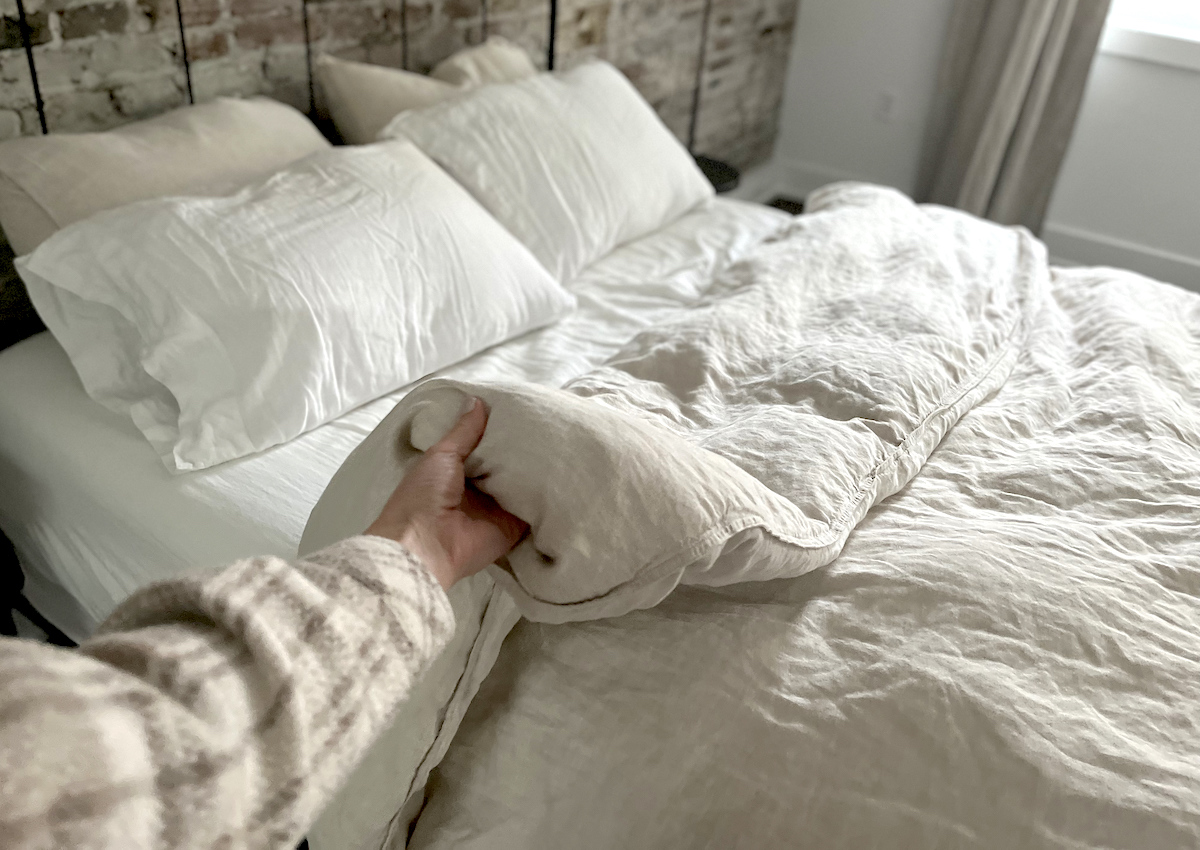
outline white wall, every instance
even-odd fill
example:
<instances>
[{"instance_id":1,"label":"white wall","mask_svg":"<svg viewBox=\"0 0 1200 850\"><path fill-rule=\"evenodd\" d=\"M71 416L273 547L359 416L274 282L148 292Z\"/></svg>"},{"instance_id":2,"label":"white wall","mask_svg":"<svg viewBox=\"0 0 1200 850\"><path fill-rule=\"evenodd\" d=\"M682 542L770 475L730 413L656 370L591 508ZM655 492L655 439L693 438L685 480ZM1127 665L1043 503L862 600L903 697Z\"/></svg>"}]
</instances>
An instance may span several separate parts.
<instances>
[{"instance_id":1,"label":"white wall","mask_svg":"<svg viewBox=\"0 0 1200 850\"><path fill-rule=\"evenodd\" d=\"M771 166L747 177L747 191L753 195L770 195L775 191L801 195L836 179L858 179L896 186L910 193L915 186L922 140L933 92L948 16L953 0L800 0L779 134Z\"/></svg>"},{"instance_id":2,"label":"white wall","mask_svg":"<svg viewBox=\"0 0 1200 850\"><path fill-rule=\"evenodd\" d=\"M1054 254L1089 265L1115 265L1129 268L1200 291L1200 72L1101 53L1096 60L1075 134L1056 187L1043 234Z\"/></svg>"},{"instance_id":3,"label":"white wall","mask_svg":"<svg viewBox=\"0 0 1200 850\"><path fill-rule=\"evenodd\" d=\"M834 179L858 179L891 185L910 193L915 187L921 147L952 0L801 0L775 157L770 164L748 175L741 195L763 201L776 193L801 196ZM1044 235L1054 255L1061 260L1091 265L1118 265L1200 290L1200 72L1103 53L1097 59L1074 136L1051 204Z\"/></svg>"}]
</instances>

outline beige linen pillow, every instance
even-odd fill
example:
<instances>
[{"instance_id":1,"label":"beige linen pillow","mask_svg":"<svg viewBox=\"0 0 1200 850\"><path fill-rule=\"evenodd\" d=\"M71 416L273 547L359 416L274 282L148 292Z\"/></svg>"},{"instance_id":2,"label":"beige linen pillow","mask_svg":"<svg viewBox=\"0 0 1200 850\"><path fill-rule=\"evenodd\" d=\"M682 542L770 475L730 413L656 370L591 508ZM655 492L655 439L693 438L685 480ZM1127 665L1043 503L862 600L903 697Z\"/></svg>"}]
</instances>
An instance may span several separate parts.
<instances>
[{"instance_id":1,"label":"beige linen pillow","mask_svg":"<svg viewBox=\"0 0 1200 850\"><path fill-rule=\"evenodd\" d=\"M143 200L179 194L216 196L230 193L330 144L303 114L287 105L263 97L246 100L221 98L201 105L185 107L145 120L104 132L27 137L0 142L0 223L16 255L27 255L58 230L101 211Z\"/></svg>"},{"instance_id":2,"label":"beige linen pillow","mask_svg":"<svg viewBox=\"0 0 1200 850\"><path fill-rule=\"evenodd\" d=\"M433 78L458 86L470 86L514 81L535 75L537 70L529 56L523 49L503 37L492 36L483 44L462 50L439 63L430 73Z\"/></svg>"},{"instance_id":3,"label":"beige linen pillow","mask_svg":"<svg viewBox=\"0 0 1200 850\"><path fill-rule=\"evenodd\" d=\"M371 143L393 116L409 109L434 104L455 94L459 90L451 84L419 74L398 69L341 59L328 55L317 58L314 71L325 105L341 139L347 144L358 145Z\"/></svg>"},{"instance_id":4,"label":"beige linen pillow","mask_svg":"<svg viewBox=\"0 0 1200 850\"><path fill-rule=\"evenodd\" d=\"M430 76L393 68L341 59L326 54L316 61L315 75L327 109L342 140L348 144L366 144L376 141L379 133L394 117L402 112L438 103L472 87L489 83L507 82L535 75L537 71L527 54L520 48L503 38L493 37L481 45L460 51L436 66Z\"/></svg>"}]
</instances>

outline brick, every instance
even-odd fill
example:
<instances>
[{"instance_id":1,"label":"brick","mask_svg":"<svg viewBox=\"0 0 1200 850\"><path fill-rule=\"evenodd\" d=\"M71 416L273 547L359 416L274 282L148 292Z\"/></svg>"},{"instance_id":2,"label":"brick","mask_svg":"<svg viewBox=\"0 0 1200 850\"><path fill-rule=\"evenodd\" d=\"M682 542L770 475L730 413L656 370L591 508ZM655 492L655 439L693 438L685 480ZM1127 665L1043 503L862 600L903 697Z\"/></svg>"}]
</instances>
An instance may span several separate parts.
<instances>
[{"instance_id":1,"label":"brick","mask_svg":"<svg viewBox=\"0 0 1200 850\"><path fill-rule=\"evenodd\" d=\"M22 124L20 116L15 110L0 110L0 140L4 140L14 138L22 134Z\"/></svg>"},{"instance_id":2,"label":"brick","mask_svg":"<svg viewBox=\"0 0 1200 850\"><path fill-rule=\"evenodd\" d=\"M428 26L432 18L432 5L428 3L408 2L405 10L406 20L410 33L423 27Z\"/></svg>"},{"instance_id":3,"label":"brick","mask_svg":"<svg viewBox=\"0 0 1200 850\"><path fill-rule=\"evenodd\" d=\"M190 62L206 60L224 56L230 52L229 35L223 31L207 32L197 32L193 30L185 30L187 37L188 58Z\"/></svg>"},{"instance_id":4,"label":"brick","mask_svg":"<svg viewBox=\"0 0 1200 850\"><path fill-rule=\"evenodd\" d=\"M117 39L104 39L93 43L88 54L90 60L86 68L103 79L113 77L126 78L132 74L143 74L156 71L172 72L179 64L170 50L154 34L139 34Z\"/></svg>"},{"instance_id":5,"label":"brick","mask_svg":"<svg viewBox=\"0 0 1200 850\"><path fill-rule=\"evenodd\" d=\"M299 14L300 8L299 0L297 0L295 9L289 8L287 4L277 0L230 0L230 15L236 18L253 17L288 14L288 13Z\"/></svg>"},{"instance_id":6,"label":"brick","mask_svg":"<svg viewBox=\"0 0 1200 850\"><path fill-rule=\"evenodd\" d=\"M527 14L535 11L544 21L548 14L548 3L544 0L489 0L489 17L501 17L508 14L519 13Z\"/></svg>"},{"instance_id":7,"label":"brick","mask_svg":"<svg viewBox=\"0 0 1200 850\"><path fill-rule=\"evenodd\" d=\"M126 120L116 109L116 105L108 91L74 91L48 95L46 99L47 121L51 132L69 129L74 132L84 132L107 129L122 123Z\"/></svg>"},{"instance_id":8,"label":"brick","mask_svg":"<svg viewBox=\"0 0 1200 850\"><path fill-rule=\"evenodd\" d=\"M108 33L119 33L124 31L129 19L129 8L123 3L111 3L109 4L95 4L68 9L60 13L60 31L64 41Z\"/></svg>"},{"instance_id":9,"label":"brick","mask_svg":"<svg viewBox=\"0 0 1200 850\"><path fill-rule=\"evenodd\" d=\"M610 6L606 4L600 4L574 10L560 33L561 42L567 50L578 50L595 47L607 41Z\"/></svg>"},{"instance_id":10,"label":"brick","mask_svg":"<svg viewBox=\"0 0 1200 850\"><path fill-rule=\"evenodd\" d=\"M186 104L186 98L182 72L173 69L155 78L140 80L136 83L117 87L111 95L119 114L132 119L145 118Z\"/></svg>"},{"instance_id":11,"label":"brick","mask_svg":"<svg viewBox=\"0 0 1200 850\"><path fill-rule=\"evenodd\" d=\"M303 23L298 15L289 14L248 17L237 21L234 30L234 36L238 45L244 48L259 48L280 43L303 43L304 39Z\"/></svg>"},{"instance_id":12,"label":"brick","mask_svg":"<svg viewBox=\"0 0 1200 850\"><path fill-rule=\"evenodd\" d=\"M92 60L88 43L67 43L56 49L43 49L37 54L36 62L38 77L43 94L62 92L68 92L79 86Z\"/></svg>"},{"instance_id":13,"label":"brick","mask_svg":"<svg viewBox=\"0 0 1200 850\"><path fill-rule=\"evenodd\" d=\"M442 8L445 15L452 20L460 20L480 17L482 13L482 6L480 0L445 0Z\"/></svg>"},{"instance_id":14,"label":"brick","mask_svg":"<svg viewBox=\"0 0 1200 850\"><path fill-rule=\"evenodd\" d=\"M260 54L251 52L242 53L232 52L228 56L209 61L192 64L192 77L195 96L198 103L205 102L219 96L250 96L267 91L269 87L263 73L263 63Z\"/></svg>"},{"instance_id":15,"label":"brick","mask_svg":"<svg viewBox=\"0 0 1200 850\"><path fill-rule=\"evenodd\" d=\"M52 37L47 12L43 10L32 14L27 11L26 21L30 29L31 44L38 45L48 43ZM18 17L5 16L2 20L2 29L0 29L0 50L23 48L23 41Z\"/></svg>"},{"instance_id":16,"label":"brick","mask_svg":"<svg viewBox=\"0 0 1200 850\"><path fill-rule=\"evenodd\" d=\"M30 103L19 110L21 117L23 133L28 135L33 134L40 134L40 125L36 108L32 101L32 96L30 96Z\"/></svg>"},{"instance_id":17,"label":"brick","mask_svg":"<svg viewBox=\"0 0 1200 850\"><path fill-rule=\"evenodd\" d=\"M182 12L185 28L208 26L216 22L220 18L221 8L219 0L181 0L180 11ZM177 14L174 0L137 0L138 9L149 21L154 28L163 27L173 29L177 27Z\"/></svg>"},{"instance_id":18,"label":"brick","mask_svg":"<svg viewBox=\"0 0 1200 850\"><path fill-rule=\"evenodd\" d=\"M330 38L337 43L344 43L353 41L372 43L386 36L387 31L381 18L374 9L361 5L336 5L330 4L315 10L310 8L310 21L312 25L314 40Z\"/></svg>"}]
</instances>

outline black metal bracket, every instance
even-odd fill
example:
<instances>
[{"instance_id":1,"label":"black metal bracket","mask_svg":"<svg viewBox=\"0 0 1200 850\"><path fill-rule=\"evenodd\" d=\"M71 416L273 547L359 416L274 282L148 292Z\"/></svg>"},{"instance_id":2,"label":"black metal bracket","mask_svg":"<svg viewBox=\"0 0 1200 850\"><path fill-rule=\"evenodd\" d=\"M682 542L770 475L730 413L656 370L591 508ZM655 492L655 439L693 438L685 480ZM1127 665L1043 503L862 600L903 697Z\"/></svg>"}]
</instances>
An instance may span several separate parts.
<instances>
[{"instance_id":1,"label":"black metal bracket","mask_svg":"<svg viewBox=\"0 0 1200 850\"><path fill-rule=\"evenodd\" d=\"M400 24L401 46L401 65L403 70L408 70L409 64L409 46L407 16L407 0L400 0Z\"/></svg>"},{"instance_id":2,"label":"black metal bracket","mask_svg":"<svg viewBox=\"0 0 1200 850\"><path fill-rule=\"evenodd\" d=\"M308 98L309 102L308 111L310 118L315 117L316 112L315 105L315 95L309 18L308 9L308 0L301 0L301 9L302 23L305 46L305 57L307 80Z\"/></svg>"},{"instance_id":3,"label":"black metal bracket","mask_svg":"<svg viewBox=\"0 0 1200 850\"><path fill-rule=\"evenodd\" d=\"M551 71L555 70L556 38L558 7L558 0L550 0L549 9L549 28L547 58L547 69Z\"/></svg>"},{"instance_id":4,"label":"black metal bracket","mask_svg":"<svg viewBox=\"0 0 1200 850\"><path fill-rule=\"evenodd\" d=\"M180 51L185 77L188 100L188 104L194 104L195 100L186 41L184 20L182 11L181 0L175 0L180 44Z\"/></svg>"},{"instance_id":5,"label":"black metal bracket","mask_svg":"<svg viewBox=\"0 0 1200 850\"><path fill-rule=\"evenodd\" d=\"M702 15L700 43L692 105L692 109L689 124L687 148L695 156L695 148L698 118L701 101L701 93L706 62L709 31L712 8L712 0L706 0Z\"/></svg>"},{"instance_id":6,"label":"black metal bracket","mask_svg":"<svg viewBox=\"0 0 1200 850\"><path fill-rule=\"evenodd\" d=\"M31 75L31 79L40 126L42 134L46 135L48 131L44 102L42 97L33 54L32 33L27 18L23 0L16 0L19 19L19 27L26 56Z\"/></svg>"}]
</instances>

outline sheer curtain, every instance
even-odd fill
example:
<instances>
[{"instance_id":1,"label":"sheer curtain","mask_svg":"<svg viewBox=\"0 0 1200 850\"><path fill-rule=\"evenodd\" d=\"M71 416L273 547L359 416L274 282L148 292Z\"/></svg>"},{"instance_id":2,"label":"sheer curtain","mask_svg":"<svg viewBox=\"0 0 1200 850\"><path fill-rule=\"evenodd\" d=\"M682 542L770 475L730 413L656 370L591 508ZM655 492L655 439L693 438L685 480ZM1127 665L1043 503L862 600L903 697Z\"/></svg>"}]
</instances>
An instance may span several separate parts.
<instances>
[{"instance_id":1,"label":"sheer curtain","mask_svg":"<svg viewBox=\"0 0 1200 850\"><path fill-rule=\"evenodd\" d=\"M1006 224L1022 224L1039 233L1075 122L1111 0L956 0L948 29L933 110L925 141L917 198L958 208Z\"/></svg>"}]
</instances>

